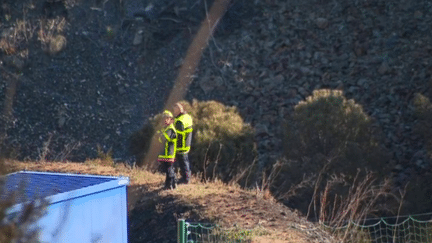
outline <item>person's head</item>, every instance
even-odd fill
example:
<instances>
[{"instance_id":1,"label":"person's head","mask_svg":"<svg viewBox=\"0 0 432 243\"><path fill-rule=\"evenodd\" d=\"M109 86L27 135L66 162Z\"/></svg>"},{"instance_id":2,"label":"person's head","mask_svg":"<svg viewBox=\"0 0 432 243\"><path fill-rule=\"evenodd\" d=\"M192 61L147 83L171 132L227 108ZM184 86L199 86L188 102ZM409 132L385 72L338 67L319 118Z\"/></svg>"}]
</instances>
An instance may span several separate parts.
<instances>
[{"instance_id":1,"label":"person's head","mask_svg":"<svg viewBox=\"0 0 432 243\"><path fill-rule=\"evenodd\" d=\"M184 108L182 104L178 102L178 103L175 104L173 108L173 110L174 116L178 116L179 114L184 113Z\"/></svg>"},{"instance_id":2,"label":"person's head","mask_svg":"<svg viewBox=\"0 0 432 243\"><path fill-rule=\"evenodd\" d=\"M165 110L163 114L163 121L165 126L167 126L173 123L174 119L172 113L170 111L166 110Z\"/></svg>"}]
</instances>

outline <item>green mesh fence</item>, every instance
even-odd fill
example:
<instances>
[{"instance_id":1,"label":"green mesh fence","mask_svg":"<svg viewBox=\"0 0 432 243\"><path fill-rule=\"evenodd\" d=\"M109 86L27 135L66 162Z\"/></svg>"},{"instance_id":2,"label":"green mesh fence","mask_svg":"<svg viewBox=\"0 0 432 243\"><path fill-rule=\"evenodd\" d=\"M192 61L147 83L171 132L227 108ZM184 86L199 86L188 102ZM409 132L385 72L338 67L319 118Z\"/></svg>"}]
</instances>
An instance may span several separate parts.
<instances>
[{"instance_id":1,"label":"green mesh fence","mask_svg":"<svg viewBox=\"0 0 432 243\"><path fill-rule=\"evenodd\" d=\"M216 225L201 223L189 223L182 219L178 221L178 243L217 243L222 242L233 243L237 243L252 242L248 239L249 231L245 230L241 231L229 230L223 229Z\"/></svg>"},{"instance_id":2,"label":"green mesh fence","mask_svg":"<svg viewBox=\"0 0 432 243\"><path fill-rule=\"evenodd\" d=\"M339 236L347 242L370 243L421 243L428 242L432 243L432 212L426 214L422 214L394 217L387 217L367 219L361 224L351 221L347 222L345 226L341 227L333 227L323 224L324 228ZM250 237L250 232L246 230L239 231L223 229L216 225L200 223L190 223L183 220L178 220L178 243L212 243L221 242L236 243L251 242Z\"/></svg>"},{"instance_id":3,"label":"green mesh fence","mask_svg":"<svg viewBox=\"0 0 432 243\"><path fill-rule=\"evenodd\" d=\"M405 242L414 243L432 242L432 213L424 214L394 217L386 217L374 219L367 219L362 225L350 220L344 227L331 227L323 223L323 225L326 229L331 231L341 237L350 240L355 240L355 242L374 243L407 243Z\"/></svg>"}]
</instances>

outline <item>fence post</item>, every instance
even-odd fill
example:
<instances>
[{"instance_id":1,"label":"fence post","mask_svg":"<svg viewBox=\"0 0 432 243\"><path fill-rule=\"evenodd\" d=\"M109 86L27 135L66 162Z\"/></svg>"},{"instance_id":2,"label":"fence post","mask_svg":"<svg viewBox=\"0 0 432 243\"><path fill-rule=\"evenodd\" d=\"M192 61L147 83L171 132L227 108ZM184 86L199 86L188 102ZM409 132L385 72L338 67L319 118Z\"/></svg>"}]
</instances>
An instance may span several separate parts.
<instances>
[{"instance_id":1,"label":"fence post","mask_svg":"<svg viewBox=\"0 0 432 243\"><path fill-rule=\"evenodd\" d=\"M178 219L178 243L186 243L186 235L187 237L186 230L186 224L184 219L180 219L179 221Z\"/></svg>"}]
</instances>

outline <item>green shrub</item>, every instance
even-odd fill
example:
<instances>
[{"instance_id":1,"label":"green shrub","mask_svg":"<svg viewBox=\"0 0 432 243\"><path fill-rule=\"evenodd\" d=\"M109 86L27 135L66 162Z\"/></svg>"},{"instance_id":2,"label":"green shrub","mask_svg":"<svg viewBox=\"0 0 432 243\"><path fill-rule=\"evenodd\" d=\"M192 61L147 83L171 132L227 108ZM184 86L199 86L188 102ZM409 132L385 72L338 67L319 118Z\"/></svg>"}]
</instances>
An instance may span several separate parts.
<instances>
[{"instance_id":1,"label":"green shrub","mask_svg":"<svg viewBox=\"0 0 432 243\"><path fill-rule=\"evenodd\" d=\"M194 128L190 156L191 165L193 173L202 173L203 179L212 179L219 178L226 182L233 180L238 180L244 184L248 172L253 171L253 163L257 155L256 146L254 140L254 131L252 127L244 122L235 107L227 107L220 103L215 101L204 101L200 102L195 100L191 103L182 100L185 110L194 118ZM160 115L156 115L147 122L141 130L132 135L131 142L131 150L132 154L136 155L138 160L142 160L144 157L149 145L151 136L154 134L154 127L158 122Z\"/></svg>"},{"instance_id":2,"label":"green shrub","mask_svg":"<svg viewBox=\"0 0 432 243\"><path fill-rule=\"evenodd\" d=\"M280 172L273 183L273 190L280 199L286 197L294 185L299 185L303 180L311 183L305 183L299 191L303 191L304 195L298 192L297 204L302 205L304 210L305 203L309 204L313 190L314 179L320 174L319 179L321 181L320 188L331 174L342 174L350 181L356 176L358 168L364 168L374 172L381 178L389 172L388 158L387 154L380 144L378 138L378 131L373 129L371 120L364 112L361 106L357 104L352 100L346 100L341 91L324 89L314 91L312 96L296 105L293 113L284 123L283 127L284 133L284 154L287 160L280 168Z\"/></svg>"}]
</instances>

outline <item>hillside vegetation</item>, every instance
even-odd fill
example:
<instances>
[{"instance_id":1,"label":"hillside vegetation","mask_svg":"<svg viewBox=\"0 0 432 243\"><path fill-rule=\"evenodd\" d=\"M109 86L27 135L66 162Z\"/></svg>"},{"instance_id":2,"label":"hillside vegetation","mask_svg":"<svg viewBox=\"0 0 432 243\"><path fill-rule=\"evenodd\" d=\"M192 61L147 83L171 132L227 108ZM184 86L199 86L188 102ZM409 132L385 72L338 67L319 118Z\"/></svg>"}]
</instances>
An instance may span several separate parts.
<instances>
[{"instance_id":1,"label":"hillside vegetation","mask_svg":"<svg viewBox=\"0 0 432 243\"><path fill-rule=\"evenodd\" d=\"M430 32L432 21L432 5L430 1L338 0L333 1L315 0L294 1L278 0L233 0L204 52L184 101L196 124L191 155L194 183L172 192L158 191L163 175L130 168L120 162L137 160L138 166L145 154L158 117L182 65L185 52L213 1L127 0L72 0L58 1L48 8L45 1L23 0L3 0L0 7L0 104L3 110L0 119L0 151L12 169L24 168L41 170L76 171L87 173L125 173L134 178L129 195L131 199L131 240L144 241L157 237L171 238L178 215L195 220L218 222L230 228L235 221L253 228L262 225L277 235L272 238L326 242L312 224L290 217L286 205L315 220L330 219L337 208L346 216L358 219L370 216L423 213L431 210L432 134L432 42ZM216 198L217 211L193 193L202 191L206 198ZM336 216L335 227L347 218ZM153 231L160 226L170 232ZM145 235L142 228L151 227ZM324 198L334 198L331 204Z\"/></svg>"}]
</instances>

